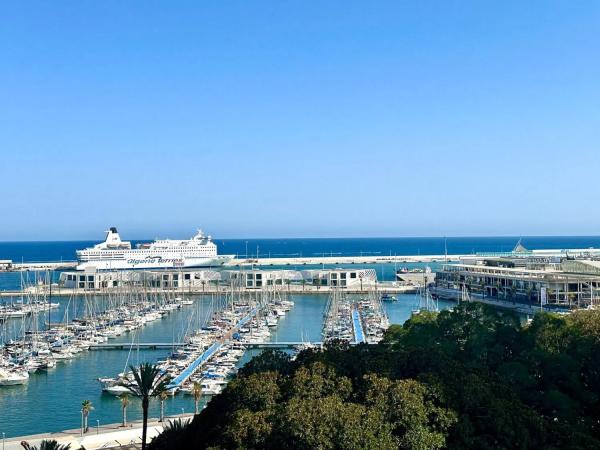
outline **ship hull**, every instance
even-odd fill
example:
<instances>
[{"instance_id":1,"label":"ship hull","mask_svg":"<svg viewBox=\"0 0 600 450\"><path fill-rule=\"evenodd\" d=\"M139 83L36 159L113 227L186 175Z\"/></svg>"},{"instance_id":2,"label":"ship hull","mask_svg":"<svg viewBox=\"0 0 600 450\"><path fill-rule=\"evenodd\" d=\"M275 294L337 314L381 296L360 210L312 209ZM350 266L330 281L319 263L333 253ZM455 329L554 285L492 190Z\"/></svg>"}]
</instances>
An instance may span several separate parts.
<instances>
[{"instance_id":1,"label":"ship hull","mask_svg":"<svg viewBox=\"0 0 600 450\"><path fill-rule=\"evenodd\" d=\"M77 270L128 270L151 269L181 269L190 268L213 267L221 266L233 259L233 255L219 255L219 256L196 258L174 258L148 257L137 259L133 258L118 260L97 260L83 261L78 264Z\"/></svg>"}]
</instances>

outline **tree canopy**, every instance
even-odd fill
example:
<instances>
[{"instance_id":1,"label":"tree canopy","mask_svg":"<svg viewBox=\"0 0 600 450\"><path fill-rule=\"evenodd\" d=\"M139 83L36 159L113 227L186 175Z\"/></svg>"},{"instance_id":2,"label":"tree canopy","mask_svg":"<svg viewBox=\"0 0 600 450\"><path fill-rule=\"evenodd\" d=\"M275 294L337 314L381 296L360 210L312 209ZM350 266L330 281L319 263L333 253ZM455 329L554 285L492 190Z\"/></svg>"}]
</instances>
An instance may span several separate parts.
<instances>
[{"instance_id":1,"label":"tree canopy","mask_svg":"<svg viewBox=\"0 0 600 450\"><path fill-rule=\"evenodd\" d=\"M600 311L582 311L565 316L543 313L536 316L531 324L522 327L518 315L475 303L464 303L449 311L416 314L402 326L392 325L381 344L351 346L336 342L321 351L306 350L293 361L284 352L266 351L248 363L222 393L214 398L190 425L153 442L151 449L181 448L246 449L444 449L581 449L600 448Z\"/></svg>"}]
</instances>

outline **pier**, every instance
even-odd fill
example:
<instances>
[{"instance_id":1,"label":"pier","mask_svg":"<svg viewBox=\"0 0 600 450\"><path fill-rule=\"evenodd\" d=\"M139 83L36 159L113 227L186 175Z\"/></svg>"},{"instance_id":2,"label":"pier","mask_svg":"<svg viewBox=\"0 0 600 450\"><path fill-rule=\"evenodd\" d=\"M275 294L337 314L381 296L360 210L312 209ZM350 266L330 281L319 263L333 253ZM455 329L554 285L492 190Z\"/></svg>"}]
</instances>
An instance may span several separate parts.
<instances>
[{"instance_id":1,"label":"pier","mask_svg":"<svg viewBox=\"0 0 600 450\"><path fill-rule=\"evenodd\" d=\"M515 255L511 252L481 253L462 254L414 255L353 255L345 256L324 253L317 255L309 256L275 257L266 256L257 258L239 256L225 263L221 268L249 267L296 266L353 265L357 264L361 265L407 263L435 263L456 262L462 259L483 256L508 256ZM18 263L8 260L2 260L0 271L34 271L57 270L74 270L78 263L73 261L22 262ZM526 253L536 257L587 257L600 256L600 249L590 248L586 249L554 249L530 250Z\"/></svg>"},{"instance_id":2,"label":"pier","mask_svg":"<svg viewBox=\"0 0 600 450\"><path fill-rule=\"evenodd\" d=\"M279 257L243 258L236 258L226 263L224 267L249 266L261 267L270 266L298 266L309 265L313 266L326 265L338 265L342 264L346 265L361 264L365 265L380 264L409 263L423 263L459 261L459 259L468 255L382 255L374 256L370 255L348 256L324 256L292 257Z\"/></svg>"},{"instance_id":3,"label":"pier","mask_svg":"<svg viewBox=\"0 0 600 450\"><path fill-rule=\"evenodd\" d=\"M163 349L178 348L183 347L187 344L181 342L175 343L168 343L163 343L111 343L95 344L90 346L89 349L97 351L100 350L129 350L130 348L141 349L150 349L154 350L159 349Z\"/></svg>"},{"instance_id":4,"label":"pier","mask_svg":"<svg viewBox=\"0 0 600 450\"><path fill-rule=\"evenodd\" d=\"M184 347L187 343L174 343L162 342L160 343L149 343L129 344L125 343L121 344L99 344L90 346L90 350L94 350L98 351L105 350L128 350L132 347L136 349L162 349L179 348ZM289 349L304 345L319 347L323 346L323 342L319 341L315 342L297 341L274 341L272 342L264 342L242 343L241 345L248 349L267 349L271 348L276 349Z\"/></svg>"},{"instance_id":5,"label":"pier","mask_svg":"<svg viewBox=\"0 0 600 450\"><path fill-rule=\"evenodd\" d=\"M218 341L213 344L176 377L172 380L167 389L172 389L180 387L201 365L209 360L223 345L223 341ZM251 320L258 312L258 308L255 307L244 317L238 321L238 322L229 333L229 336Z\"/></svg>"},{"instance_id":6,"label":"pier","mask_svg":"<svg viewBox=\"0 0 600 450\"><path fill-rule=\"evenodd\" d=\"M357 309L353 309L352 312L353 327L354 335L354 343L366 343L359 311Z\"/></svg>"},{"instance_id":7,"label":"pier","mask_svg":"<svg viewBox=\"0 0 600 450\"><path fill-rule=\"evenodd\" d=\"M185 369L176 377L175 377L167 387L167 389L172 389L180 387L203 363L207 361L221 348L223 344L219 342L216 342L212 345L196 359Z\"/></svg>"}]
</instances>

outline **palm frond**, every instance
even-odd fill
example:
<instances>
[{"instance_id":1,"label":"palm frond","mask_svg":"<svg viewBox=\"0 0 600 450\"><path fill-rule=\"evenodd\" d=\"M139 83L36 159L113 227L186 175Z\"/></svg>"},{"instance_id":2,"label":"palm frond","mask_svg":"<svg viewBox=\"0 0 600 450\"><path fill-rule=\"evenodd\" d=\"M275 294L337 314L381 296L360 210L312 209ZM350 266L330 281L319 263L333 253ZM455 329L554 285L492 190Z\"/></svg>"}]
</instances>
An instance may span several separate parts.
<instances>
[{"instance_id":1,"label":"palm frond","mask_svg":"<svg viewBox=\"0 0 600 450\"><path fill-rule=\"evenodd\" d=\"M124 381L121 385L125 387L134 395L146 398L160 395L160 393L165 391L170 381L170 378L167 373L161 371L158 366L148 363L143 363L138 367L130 366L134 380L132 381Z\"/></svg>"}]
</instances>

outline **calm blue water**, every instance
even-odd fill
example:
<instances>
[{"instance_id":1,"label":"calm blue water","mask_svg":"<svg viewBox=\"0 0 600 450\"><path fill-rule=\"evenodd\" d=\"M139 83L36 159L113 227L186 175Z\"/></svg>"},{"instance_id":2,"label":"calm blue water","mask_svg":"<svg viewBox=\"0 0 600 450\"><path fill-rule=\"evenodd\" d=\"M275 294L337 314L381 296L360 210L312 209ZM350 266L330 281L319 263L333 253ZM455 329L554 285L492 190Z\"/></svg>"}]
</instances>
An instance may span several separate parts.
<instances>
[{"instance_id":1,"label":"calm blue water","mask_svg":"<svg viewBox=\"0 0 600 450\"><path fill-rule=\"evenodd\" d=\"M330 238L314 239L304 238L300 239L216 239L221 254L235 254L241 256L269 256L273 257L288 256L345 255L393 255L444 254L444 238ZM91 246L98 241L52 241L50 242L0 242L0 259L11 259L16 262L27 261L55 261L75 259L75 250ZM515 237L448 237L446 241L448 254L465 254L477 252L496 252L512 250L519 239ZM546 237L525 236L522 241L525 247L535 249L600 247L600 236L578 236ZM143 241L133 240L133 244Z\"/></svg>"}]
</instances>

